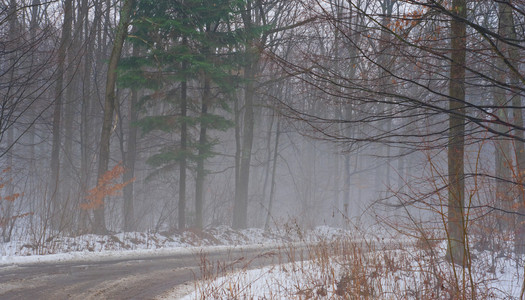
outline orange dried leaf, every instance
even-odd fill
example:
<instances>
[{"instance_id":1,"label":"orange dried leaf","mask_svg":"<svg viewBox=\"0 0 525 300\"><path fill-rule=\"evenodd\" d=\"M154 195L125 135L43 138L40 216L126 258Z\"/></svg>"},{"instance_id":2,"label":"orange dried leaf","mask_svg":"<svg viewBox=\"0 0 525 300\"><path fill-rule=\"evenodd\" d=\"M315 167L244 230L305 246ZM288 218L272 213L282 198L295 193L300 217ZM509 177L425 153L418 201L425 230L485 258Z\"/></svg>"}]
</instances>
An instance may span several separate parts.
<instances>
[{"instance_id":1,"label":"orange dried leaf","mask_svg":"<svg viewBox=\"0 0 525 300\"><path fill-rule=\"evenodd\" d=\"M3 197L4 200L12 202L16 200L16 199L20 197L20 194L18 193L14 193L14 194Z\"/></svg>"},{"instance_id":2,"label":"orange dried leaf","mask_svg":"<svg viewBox=\"0 0 525 300\"><path fill-rule=\"evenodd\" d=\"M87 195L85 198L90 201L80 204L81 209L87 210L92 209L97 209L104 205L104 198L108 196L114 196L122 189L127 185L135 180L134 178L126 182L120 183L115 182L125 171L121 164L119 163L110 170L106 171L101 177L98 182L97 186L89 190Z\"/></svg>"}]
</instances>

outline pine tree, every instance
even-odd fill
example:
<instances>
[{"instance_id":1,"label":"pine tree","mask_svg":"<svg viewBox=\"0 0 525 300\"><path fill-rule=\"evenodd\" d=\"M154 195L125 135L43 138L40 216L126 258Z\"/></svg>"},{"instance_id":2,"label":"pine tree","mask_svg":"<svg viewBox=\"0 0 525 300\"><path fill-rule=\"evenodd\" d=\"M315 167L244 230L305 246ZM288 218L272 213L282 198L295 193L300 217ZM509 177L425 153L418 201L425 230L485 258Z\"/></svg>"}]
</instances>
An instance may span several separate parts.
<instances>
[{"instance_id":1,"label":"pine tree","mask_svg":"<svg viewBox=\"0 0 525 300\"><path fill-rule=\"evenodd\" d=\"M231 1L192 1L167 2L139 1L137 14L133 23L135 32L132 40L147 49L142 56L136 56L126 59L121 70L120 82L123 87L140 86L149 91L139 104L149 114L136 122L144 134L154 131L160 131L172 136L179 136L178 140L160 146L159 151L148 159L148 163L155 167L157 173L179 169L178 227L182 230L186 225L185 215L186 201L186 168L195 167L196 177L196 219L195 226L201 228L203 224L203 185L206 172L203 163L214 154L213 146L217 141L208 139L208 130L224 130L232 126L231 122L221 115L213 114L213 107L227 108L228 97L234 90L231 84L231 69L236 68L231 50L238 43L237 32L229 30L230 19L235 15L236 3ZM151 108L162 104L164 108L160 114L153 114ZM189 86L194 87L201 91L200 96L189 92ZM198 140L189 133L198 129L199 133Z\"/></svg>"}]
</instances>

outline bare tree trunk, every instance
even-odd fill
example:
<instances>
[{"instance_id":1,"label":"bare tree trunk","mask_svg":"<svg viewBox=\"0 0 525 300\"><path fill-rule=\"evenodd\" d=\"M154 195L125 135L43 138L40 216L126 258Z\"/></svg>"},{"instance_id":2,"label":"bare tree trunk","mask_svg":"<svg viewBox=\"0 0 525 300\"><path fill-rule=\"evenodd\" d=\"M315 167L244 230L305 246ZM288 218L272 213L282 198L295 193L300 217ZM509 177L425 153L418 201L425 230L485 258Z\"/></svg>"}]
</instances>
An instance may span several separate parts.
<instances>
[{"instance_id":1,"label":"bare tree trunk","mask_svg":"<svg viewBox=\"0 0 525 300\"><path fill-rule=\"evenodd\" d=\"M95 45L96 29L97 23L99 23L100 15L96 9L93 24L90 29L88 16L89 12L89 8L85 0L82 7L84 11L83 15L84 19L84 43L85 47L83 76L82 85L82 91L80 139L81 162L80 163L80 202L82 202L88 190L91 172L91 162L94 151L92 143L91 129L91 119L89 115L93 105L91 100L93 93L91 84L96 78L92 79L92 72L93 54ZM87 231L87 220L88 216L85 210L80 211L78 228L80 233Z\"/></svg>"},{"instance_id":2,"label":"bare tree trunk","mask_svg":"<svg viewBox=\"0 0 525 300\"><path fill-rule=\"evenodd\" d=\"M238 208L237 209L238 203L238 199L240 183L240 178L241 152L242 143L241 138L241 116L242 118L241 109L239 103L240 100L237 94L234 100L234 113L235 129L234 127L235 135L235 154L234 159L235 175L235 179L234 183L235 183L234 203L233 210L234 210L233 221L235 224L235 212Z\"/></svg>"},{"instance_id":3,"label":"bare tree trunk","mask_svg":"<svg viewBox=\"0 0 525 300\"><path fill-rule=\"evenodd\" d=\"M239 173L237 178L236 185L232 224L233 228L247 228L248 201L249 181L252 149L253 145L254 118L255 76L257 72L259 56L259 51L255 41L251 38L246 41L246 48L244 68L244 77L245 81L244 88L244 107L243 120L242 145L240 153L239 168ZM253 25L252 17L256 9L253 5L252 1L246 1L246 10L242 13L243 23L247 32L253 31ZM260 8L261 2L256 4Z\"/></svg>"},{"instance_id":4,"label":"bare tree trunk","mask_svg":"<svg viewBox=\"0 0 525 300\"><path fill-rule=\"evenodd\" d=\"M31 5L33 6L31 10L30 33L30 37L31 43L35 43L37 38L38 24L38 14L39 10L40 2L39 0L32 0ZM30 149L30 167L32 170L35 166L35 143L36 127L36 123L31 126L31 127L28 131L28 137L29 141L28 142ZM31 67L33 67L36 60L36 55L31 56Z\"/></svg>"},{"instance_id":5,"label":"bare tree trunk","mask_svg":"<svg viewBox=\"0 0 525 300\"><path fill-rule=\"evenodd\" d=\"M111 0L105 0L105 9L104 14L103 31L100 31L103 33L101 39L102 37L102 50L104 55L107 55L110 41L108 41L109 35L110 25L110 23ZM104 1L104 0L100 0L99 4L102 6L102 1Z\"/></svg>"},{"instance_id":6,"label":"bare tree trunk","mask_svg":"<svg viewBox=\"0 0 525 300\"><path fill-rule=\"evenodd\" d=\"M272 131L274 120L275 113L272 108L272 113L269 122L268 126L268 130L266 140L266 152L267 150L266 156L267 154L265 161L264 179L262 189L261 205L264 209L264 204L263 204L266 198L266 192L268 184L270 177L270 167L272 151L271 148L271 139Z\"/></svg>"},{"instance_id":7,"label":"bare tree trunk","mask_svg":"<svg viewBox=\"0 0 525 300\"><path fill-rule=\"evenodd\" d=\"M14 43L16 39L18 23L17 16L17 4L16 0L10 0L8 10L9 38L13 44L13 51L10 53L8 62L9 64L9 82L13 82L15 81L17 66L16 59L17 61L18 52ZM6 220L5 225L1 226L2 232L2 242L9 242L11 238L11 228L10 224L13 213L14 204L10 201L0 201L0 220ZM2 124L2 129L7 128L7 140L5 149L10 149L6 154L7 159L6 163L8 168L12 168L14 163L12 154L14 150L14 127L11 118L13 112L9 109L7 120L0 119L1 124L5 122L8 124ZM8 106L13 106L17 102L16 95L8 95L4 101L8 102ZM7 185L7 195L12 195L13 191L12 184ZM2 105L2 112L4 112L4 105ZM2 134L6 133L5 130Z\"/></svg>"},{"instance_id":8,"label":"bare tree trunk","mask_svg":"<svg viewBox=\"0 0 525 300\"><path fill-rule=\"evenodd\" d=\"M466 259L465 230L466 228L464 210L464 170L465 110L464 104L465 96L465 72L466 50L466 27L465 23L456 19L451 19L451 63L449 87L449 107L450 111L449 122L448 167L449 190L448 201L448 241L447 258L455 263L465 267ZM454 0L452 5L460 18L466 18L466 0Z\"/></svg>"},{"instance_id":9,"label":"bare tree trunk","mask_svg":"<svg viewBox=\"0 0 525 300\"><path fill-rule=\"evenodd\" d=\"M518 212L521 214L516 218L515 235L515 240L514 249L517 254L525 254L525 219L523 216L525 212L525 144L519 140L524 139L524 134L522 130L515 130L514 134L519 139L515 141L515 150L517 169L517 177L519 195L518 200ZM500 31L504 38L514 42L516 38L515 24L512 13L511 4L506 2L499 3L500 17ZM513 118L516 126L521 127L523 126L522 104L520 92L517 87L520 86L520 76L514 72L510 72L510 81L512 88L512 93L511 102L512 106L516 108L512 110ZM507 45L504 48L508 54L508 63L512 64L517 69L519 69L520 61L520 55L517 48L511 45Z\"/></svg>"},{"instance_id":10,"label":"bare tree trunk","mask_svg":"<svg viewBox=\"0 0 525 300\"><path fill-rule=\"evenodd\" d=\"M496 192L495 197L496 201L496 205L505 210L510 211L512 207L512 198L511 171L512 161L510 141L503 137L496 140L495 145L495 164ZM509 122L508 109L504 107L507 105L506 90L494 86L493 91L494 105L499 108L496 112L498 118L504 122ZM498 213L496 221L500 230L506 230L514 227L512 221L512 217L504 213ZM504 62L497 57L493 71L496 79L501 82L506 82L506 74L502 73L505 68ZM499 132L506 132L510 128L501 124L496 124L495 129ZM501 27L499 27L499 35L505 36ZM500 15L504 12L501 8L502 4L499 4L500 8Z\"/></svg>"},{"instance_id":11,"label":"bare tree trunk","mask_svg":"<svg viewBox=\"0 0 525 300\"><path fill-rule=\"evenodd\" d=\"M135 227L134 198L134 182L132 180L135 175L136 150L137 142L137 128L134 124L138 119L138 112L136 107L138 100L138 92L136 89L132 89L131 94L129 111L130 118L128 128L128 138L127 147L124 164L125 168L125 172L123 175L123 182L131 182L123 188L123 192L124 230L125 232L133 231ZM135 45L132 52L134 56L138 55L137 47Z\"/></svg>"},{"instance_id":12,"label":"bare tree trunk","mask_svg":"<svg viewBox=\"0 0 525 300\"><path fill-rule=\"evenodd\" d=\"M63 119L64 134L63 151L61 166L61 184L62 188L61 193L62 200L61 217L64 229L73 230L74 220L77 211L73 207L78 207L78 203L72 201L79 198L75 196L80 192L77 188L74 171L75 161L76 157L73 150L73 138L75 134L73 123L75 118L75 114L78 103L77 99L79 95L78 92L80 85L80 79L77 75L77 70L80 69L80 62L82 42L83 17L81 13L88 9L79 8L77 14L77 18L76 22L72 22L74 30L71 35L70 47L68 51L66 76L67 80L66 96L63 105L64 106Z\"/></svg>"},{"instance_id":13,"label":"bare tree trunk","mask_svg":"<svg viewBox=\"0 0 525 300\"><path fill-rule=\"evenodd\" d=\"M349 152L344 157L344 158L343 197L343 224L347 225L350 212L349 210L351 193L351 181L352 177L351 170L351 157ZM350 55L350 65L353 66L349 71L348 78L355 78L357 61L357 47L353 44L347 45ZM344 115L346 121L353 121L353 107L351 103L347 103L344 106ZM347 137L353 137L355 130L355 126L346 127L345 133ZM343 9L343 1L338 6L338 19L342 21ZM352 5L349 6L350 11L348 25L351 28L353 22L354 16L352 12ZM342 36L339 34L343 27L339 27L337 30L337 37ZM338 26L345 26L342 24ZM355 153L356 157L359 155ZM349 30L350 33L353 30Z\"/></svg>"},{"instance_id":14,"label":"bare tree trunk","mask_svg":"<svg viewBox=\"0 0 525 300\"><path fill-rule=\"evenodd\" d=\"M61 115L64 85L63 81L65 66L66 54L69 44L71 34L72 20L72 0L64 0L64 17L61 40L57 56L57 78L55 88L55 100L53 117L52 132L51 170L50 185L52 212L53 218L52 220L54 229L59 229L61 226L60 221L56 215L60 213L61 205L59 198L60 164L59 155L60 157L61 137Z\"/></svg>"},{"instance_id":15,"label":"bare tree trunk","mask_svg":"<svg viewBox=\"0 0 525 300\"><path fill-rule=\"evenodd\" d=\"M134 183L132 180L135 175L135 170L137 138L137 128L134 123L138 120L138 115L137 106L139 93L137 89L132 88L129 106L128 138L127 144L127 148L124 155L123 154L124 160L125 171L123 175L123 182L131 182L123 188L123 206L124 220L123 228L125 232L133 231L135 228L134 195ZM133 57L137 57L140 53L138 47L134 44L132 52Z\"/></svg>"},{"instance_id":16,"label":"bare tree trunk","mask_svg":"<svg viewBox=\"0 0 525 300\"><path fill-rule=\"evenodd\" d=\"M187 147L188 129L186 117L187 117L187 81L185 77L181 84L181 99L180 103L181 123L180 152L182 152L179 169L179 191L178 214L178 229L181 230L185 228L186 224L186 216L185 212L186 208L186 191L187 169ZM185 60L182 64L182 74L188 69L188 64ZM187 47L187 39L185 36L182 42L183 46Z\"/></svg>"},{"instance_id":17,"label":"bare tree trunk","mask_svg":"<svg viewBox=\"0 0 525 300\"><path fill-rule=\"evenodd\" d=\"M402 193L404 192L405 182L404 172L405 168L405 153L403 149L404 148L399 148L398 152L397 171L397 191L398 193Z\"/></svg>"},{"instance_id":18,"label":"bare tree trunk","mask_svg":"<svg viewBox=\"0 0 525 300\"><path fill-rule=\"evenodd\" d=\"M128 26L134 1L132 0L123 0L123 4L120 15L120 18L116 33L112 51L110 57L107 74L105 97L104 116L100 141L100 145L99 160L97 176L97 183L108 170L110 149L110 139L112 128L112 121L116 103L115 88L117 76L116 70L122 51L124 41L127 35ZM105 206L104 203L99 207L93 210L95 219L94 226L94 232L100 234L106 233L107 229L106 230L104 211Z\"/></svg>"},{"instance_id":19,"label":"bare tree trunk","mask_svg":"<svg viewBox=\"0 0 525 300\"><path fill-rule=\"evenodd\" d=\"M390 91L389 75L388 72L393 66L393 60L396 56L392 55L391 42L391 34L383 28L380 34L378 63L379 61L379 91L387 95ZM387 160L390 155L390 143L383 144L379 144L377 152L382 165L375 168L376 187L380 187L378 193L379 198L388 198L386 192L390 187L390 165ZM378 103L378 109L382 118L379 122L380 135L387 133L391 130L391 125L392 119L388 117L392 108L387 103L389 100L387 96L383 96L384 103ZM382 0L381 4L383 16L381 20L382 26L386 28L391 23L394 5L397 0Z\"/></svg>"},{"instance_id":20,"label":"bare tree trunk","mask_svg":"<svg viewBox=\"0 0 525 300\"><path fill-rule=\"evenodd\" d=\"M201 115L199 144L197 164L196 187L196 200L195 204L196 214L195 227L201 229L203 228L203 211L204 193L203 189L205 174L204 164L206 153L209 151L208 146L206 133L207 131L207 125L206 120L208 113L208 107L211 95L210 84L210 77L205 73L201 110Z\"/></svg>"},{"instance_id":21,"label":"bare tree trunk","mask_svg":"<svg viewBox=\"0 0 525 300\"><path fill-rule=\"evenodd\" d=\"M275 141L274 151L273 156L272 175L270 192L270 196L268 205L268 209L265 224L265 231L269 231L268 230L270 226L270 221L272 210L272 208L275 196L276 184L276 172L278 155L279 139L281 133L280 128L281 118L278 116L276 128Z\"/></svg>"},{"instance_id":22,"label":"bare tree trunk","mask_svg":"<svg viewBox=\"0 0 525 300\"><path fill-rule=\"evenodd\" d=\"M248 196L251 155L253 144L254 118L254 98L255 94L254 87L254 83L257 60L257 50L254 45L250 45L246 55L247 62L245 68L245 82L244 100L245 98L244 107L243 129L242 140L242 146L240 158L240 162L238 182L236 189L234 206L233 227L236 228L247 228L247 222Z\"/></svg>"}]
</instances>

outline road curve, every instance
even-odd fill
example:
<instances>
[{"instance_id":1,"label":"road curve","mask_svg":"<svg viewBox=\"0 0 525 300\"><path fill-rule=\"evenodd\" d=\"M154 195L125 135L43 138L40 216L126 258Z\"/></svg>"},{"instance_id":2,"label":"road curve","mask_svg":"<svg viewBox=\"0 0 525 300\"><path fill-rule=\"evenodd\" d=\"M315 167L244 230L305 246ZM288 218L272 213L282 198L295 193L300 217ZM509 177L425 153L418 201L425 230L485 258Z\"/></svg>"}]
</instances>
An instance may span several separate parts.
<instances>
[{"instance_id":1,"label":"road curve","mask_svg":"<svg viewBox=\"0 0 525 300\"><path fill-rule=\"evenodd\" d=\"M175 287L189 285L202 277L203 258L209 266L219 266L227 272L235 268L253 268L290 261L291 257L288 250L261 246L260 248L238 248L215 250L197 250L192 253L188 253L157 256L150 256L116 259L94 262L42 263L0 266L0 299L50 299L54 300L65 299L160 299ZM300 254L293 255L299 259L303 258L302 249Z\"/></svg>"}]
</instances>

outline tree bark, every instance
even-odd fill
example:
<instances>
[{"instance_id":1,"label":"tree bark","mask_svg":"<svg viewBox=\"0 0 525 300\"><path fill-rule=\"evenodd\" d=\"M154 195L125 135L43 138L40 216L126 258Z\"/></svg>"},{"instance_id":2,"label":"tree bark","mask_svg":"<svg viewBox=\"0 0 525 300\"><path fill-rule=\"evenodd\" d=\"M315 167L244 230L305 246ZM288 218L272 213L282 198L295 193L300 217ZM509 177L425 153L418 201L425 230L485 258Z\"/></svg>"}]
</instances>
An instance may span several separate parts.
<instances>
[{"instance_id":1,"label":"tree bark","mask_svg":"<svg viewBox=\"0 0 525 300\"><path fill-rule=\"evenodd\" d=\"M380 34L378 64L379 62L379 91L385 95L392 93L388 70L392 70L395 57L392 52L392 36L387 30L383 29ZM382 161L380 166L376 167L375 171L376 185L378 188L378 198L388 198L387 192L390 188L390 165L388 161L391 152L389 143L378 145L377 154ZM378 109L380 113L379 130L379 135L388 134L392 126L392 118L388 117L391 113L391 105L387 104L389 100L387 96L383 96L382 102L378 103ZM388 27L392 20L392 16L393 10L396 0L383 0L381 4L383 16L381 20L382 27Z\"/></svg>"},{"instance_id":2,"label":"tree bark","mask_svg":"<svg viewBox=\"0 0 525 300\"><path fill-rule=\"evenodd\" d=\"M95 47L96 27L100 17L98 10L96 10L92 26L90 26L88 15L89 13L89 8L85 0L82 8L84 11L84 45L85 49L84 58L84 66L82 82L82 92L80 138L80 150L81 154L80 171L80 194L81 198L79 202L82 203L88 190L91 174L91 158L94 152L92 144L91 126L92 122L90 116L90 112L93 106L91 101L93 93L91 84L93 79L92 74L93 53ZM80 234L87 230L87 213L83 210L80 211L78 230Z\"/></svg>"},{"instance_id":3,"label":"tree bark","mask_svg":"<svg viewBox=\"0 0 525 300\"><path fill-rule=\"evenodd\" d=\"M178 226L179 230L184 229L186 225L186 216L185 212L186 208L186 191L187 169L187 149L188 129L186 117L187 117L187 82L185 73L188 67L188 64L185 60L182 64L181 72L184 73L184 78L181 84L181 93L180 95L181 99L180 103L181 125L180 150L181 156L179 170L179 191L178 214ZM183 46L187 46L187 39L185 36L182 42Z\"/></svg>"},{"instance_id":4,"label":"tree bark","mask_svg":"<svg viewBox=\"0 0 525 300\"><path fill-rule=\"evenodd\" d=\"M137 140L137 128L134 123L138 120L138 112L136 107L138 100L138 92L136 89L132 89L131 94L129 111L130 118L128 128L128 138L126 154L126 158L124 164L125 168L125 172L123 175L123 182L131 182L123 188L124 202L123 210L124 212L124 231L129 232L135 229L134 197L133 190L134 192L134 182L132 180L135 175L135 165L137 150L136 152ZM138 56L138 48L134 45L133 52L133 56Z\"/></svg>"},{"instance_id":5,"label":"tree bark","mask_svg":"<svg viewBox=\"0 0 525 300\"><path fill-rule=\"evenodd\" d=\"M52 207L51 211L52 215L52 224L55 229L59 229L61 226L60 221L57 215L60 213L61 205L59 198L60 164L61 130L61 116L64 86L63 81L65 66L66 53L68 48L71 34L72 20L72 0L64 0L64 17L62 31L61 40L57 55L57 78L55 88L55 99L53 116L52 133L51 169L50 184L49 192L51 193L51 203Z\"/></svg>"},{"instance_id":6,"label":"tree bark","mask_svg":"<svg viewBox=\"0 0 525 300\"><path fill-rule=\"evenodd\" d=\"M279 116L278 116L276 128L275 141L274 151L273 155L272 176L271 182L270 195L267 214L265 224L265 231L268 231L270 226L270 221L272 214L272 208L275 196L276 184L275 178L276 176L277 161L278 157L278 152L280 132L280 126L281 120Z\"/></svg>"},{"instance_id":7,"label":"tree bark","mask_svg":"<svg viewBox=\"0 0 525 300\"><path fill-rule=\"evenodd\" d=\"M17 38L18 23L17 16L17 2L14 0L10 0L8 11L8 20L9 28L8 37L13 45L12 53L10 53L8 62L9 66L9 82L13 83L15 81L17 66L17 62L16 62L18 54L17 47L14 42ZM6 120L0 119L0 123L7 123L2 125L2 137L7 132L7 138L5 150L11 147L10 152L6 152L7 161L6 162L8 167L12 168L14 163L12 152L14 149L14 127L11 120L12 114L12 109L9 109ZM11 234L12 226L10 225L13 212L13 203L10 201L0 201L0 211L1 213L0 218L7 221L5 225L1 226L2 232L2 242L9 242L11 238ZM8 102L8 106L14 106L17 101L17 97L14 93L13 95L8 95L4 101ZM13 195L13 185L9 184L7 187L7 195ZM2 118L4 115L5 110L2 104ZM8 132L3 131L5 127Z\"/></svg>"},{"instance_id":8,"label":"tree bark","mask_svg":"<svg viewBox=\"0 0 525 300\"><path fill-rule=\"evenodd\" d=\"M496 187L495 201L497 206L505 210L510 211L512 206L512 200L511 171L512 161L510 141L503 137L496 140L495 145L495 165ZM494 105L498 108L496 112L497 117L504 122L509 122L508 109L505 107L507 104L506 90L494 86L493 91ZM499 58L496 58L495 66L493 70L495 78L500 82L505 82L507 76L503 71L505 68L505 62ZM500 230L506 230L514 227L512 223L512 217L499 212L497 222ZM505 31L502 26L504 22L500 22L505 18L505 7L508 6L500 2L499 7L499 17L500 23L498 32L501 36L505 36ZM502 124L496 124L495 129L499 132L505 132L510 129ZM498 45L503 44L499 41Z\"/></svg>"},{"instance_id":9,"label":"tree bark","mask_svg":"<svg viewBox=\"0 0 525 300\"><path fill-rule=\"evenodd\" d=\"M516 172L517 176L516 180L518 184L518 212L521 214L516 218L515 235L515 240L514 249L517 254L525 254L525 219L523 216L525 213L525 190L524 186L525 180L525 145L522 141L524 137L523 131L518 129L514 133L519 140L515 140L515 152L517 169ZM500 16L499 25L500 34L506 39L512 41L516 41L515 23L512 14L511 4L504 1L499 3ZM514 108L512 112L514 124L518 127L523 127L522 102L520 92L517 87L521 85L519 75L514 72L510 72L510 82L512 87L511 92L511 103ZM520 59L520 55L518 49L514 46L506 44L503 48L504 55L507 54L508 59L508 63L512 64L517 69L519 69Z\"/></svg>"},{"instance_id":10,"label":"tree bark","mask_svg":"<svg viewBox=\"0 0 525 300\"><path fill-rule=\"evenodd\" d=\"M75 127L73 124L78 103L77 98L79 96L78 91L81 83L76 71L80 69L80 58L81 56L83 20L82 12L88 9L77 9L77 18L72 20L72 30L67 58L66 85L64 102L63 123L64 132L63 151L61 166L61 184L62 188L61 193L62 201L61 218L64 228L68 230L73 230L75 221L76 209L79 204L75 202L79 198L75 196L81 192L76 188L78 187L74 179L75 178L74 169L76 156L73 147L73 141L75 134ZM73 12L71 17L74 18Z\"/></svg>"},{"instance_id":11,"label":"tree bark","mask_svg":"<svg viewBox=\"0 0 525 300\"><path fill-rule=\"evenodd\" d=\"M30 5L34 6L31 9L30 32L30 39L31 43L37 43L38 19L38 14L39 10L40 2L39 0L32 0ZM35 122L28 131L28 143L30 148L29 152L30 162L30 167L31 169L35 167L35 140L37 123ZM31 55L31 64L30 68L33 68L37 60L36 55Z\"/></svg>"},{"instance_id":12,"label":"tree bark","mask_svg":"<svg viewBox=\"0 0 525 300\"><path fill-rule=\"evenodd\" d=\"M271 141L272 131L274 120L275 114L275 110L271 109L272 111L270 119L268 125L268 130L266 140L266 152L267 150L264 169L264 179L262 187L262 189L261 205L264 209L264 202L266 198L266 192L269 180L270 180L270 172L271 168L270 168L272 156Z\"/></svg>"},{"instance_id":13,"label":"tree bark","mask_svg":"<svg viewBox=\"0 0 525 300\"><path fill-rule=\"evenodd\" d=\"M110 57L107 74L104 108L104 117L102 127L100 142L99 160L97 176L97 183L108 170L110 149L110 139L112 128L112 121L115 108L115 90L117 75L117 66L120 59L124 41L127 35L127 31L131 15L131 11L133 6L133 0L123 0L123 5L120 14L120 18L116 33L112 51ZM104 203L99 207L94 210L94 233L103 234L107 232L105 221L104 210L105 206Z\"/></svg>"},{"instance_id":14,"label":"tree bark","mask_svg":"<svg viewBox=\"0 0 525 300\"><path fill-rule=\"evenodd\" d=\"M83 41L82 42L83 20L85 19L82 14L87 13L87 3L83 0L79 10L77 7L77 18L72 27L74 30L71 35L71 44L67 61L68 67L66 73L67 83L66 94L64 106L65 110L63 115L64 121L64 154L62 160L62 176L64 184L64 195L66 196L74 191L72 179L74 175L73 172L74 163L73 144L74 129L73 122L75 118L75 111L76 111L78 91L80 86L80 79L77 75L77 65L80 65L81 49Z\"/></svg>"},{"instance_id":15,"label":"tree bark","mask_svg":"<svg viewBox=\"0 0 525 300\"><path fill-rule=\"evenodd\" d=\"M207 123L208 107L211 95L210 84L210 80L209 75L205 74L203 90L202 103L201 105L199 146L197 164L195 210L196 216L195 223L195 227L201 229L203 228L203 211L204 193L203 188L205 176L204 162L206 154L209 152L208 148L206 132L207 132Z\"/></svg>"},{"instance_id":16,"label":"tree bark","mask_svg":"<svg viewBox=\"0 0 525 300\"><path fill-rule=\"evenodd\" d=\"M238 199L240 183L240 178L241 152L242 145L241 136L241 117L242 117L240 105L239 106L240 98L237 94L234 100L234 106L235 136L235 153L234 160L235 158L234 164L235 170L235 179L234 184L235 182L234 204L233 208L234 212L238 209L237 207L239 201ZM234 213L233 218L233 223L236 223L235 219L236 217Z\"/></svg>"},{"instance_id":17,"label":"tree bark","mask_svg":"<svg viewBox=\"0 0 525 300\"><path fill-rule=\"evenodd\" d=\"M254 115L253 106L254 90L252 82L247 82L245 88L245 95L243 128L242 145L240 162L238 186L236 188L234 211L234 216L233 227L238 229L241 228L246 228L247 224L248 189L249 181L251 158L251 154L253 143ZM251 70L246 70L245 73L251 73ZM252 76L246 80L253 80Z\"/></svg>"},{"instance_id":18,"label":"tree bark","mask_svg":"<svg viewBox=\"0 0 525 300\"><path fill-rule=\"evenodd\" d=\"M464 198L464 170L465 110L464 102L465 98L465 72L466 50L466 24L456 19L451 19L451 62L449 88L449 108L450 112L449 119L448 166L449 191L448 196L448 241L447 258L457 265L465 266L466 261L466 247L465 242L466 228L464 210L465 201ZM454 0L452 6L455 12L461 18L466 18L466 0Z\"/></svg>"},{"instance_id":19,"label":"tree bark","mask_svg":"<svg viewBox=\"0 0 525 300\"><path fill-rule=\"evenodd\" d=\"M256 41L252 38L246 38L246 50L244 58L244 78L245 82L244 87L244 111L243 116L242 143L239 160L238 175L236 182L235 198L234 202L232 227L238 229L247 227L248 198L251 155L253 144L254 116L254 104L255 88L254 84L257 68L259 56L259 52ZM246 32L250 34L253 29L252 15L255 13L256 7L254 7L252 1L247 1L245 11L241 14ZM257 3L260 9L260 2Z\"/></svg>"}]
</instances>

